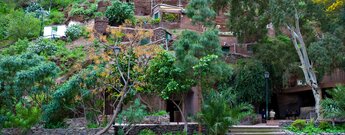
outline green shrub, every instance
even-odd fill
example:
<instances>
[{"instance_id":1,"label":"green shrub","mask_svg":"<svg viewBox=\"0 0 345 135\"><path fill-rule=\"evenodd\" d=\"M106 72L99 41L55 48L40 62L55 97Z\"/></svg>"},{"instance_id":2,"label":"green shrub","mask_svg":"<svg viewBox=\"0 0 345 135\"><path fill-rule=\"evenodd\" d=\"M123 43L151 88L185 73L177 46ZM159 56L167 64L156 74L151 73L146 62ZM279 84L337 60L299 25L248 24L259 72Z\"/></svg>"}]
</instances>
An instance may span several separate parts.
<instances>
[{"instance_id":1,"label":"green shrub","mask_svg":"<svg viewBox=\"0 0 345 135\"><path fill-rule=\"evenodd\" d=\"M8 37L13 40L16 41L16 40L25 38L32 39L38 37L42 28L40 25L40 20L39 20L32 15L30 14L26 14L22 11L16 11L8 15L9 20L8 25L8 26L6 29L7 33L7 37Z\"/></svg>"},{"instance_id":2,"label":"green shrub","mask_svg":"<svg viewBox=\"0 0 345 135\"><path fill-rule=\"evenodd\" d=\"M81 15L83 15L84 11L84 8L82 7L73 6L69 13L70 16Z\"/></svg>"},{"instance_id":3,"label":"green shrub","mask_svg":"<svg viewBox=\"0 0 345 135\"><path fill-rule=\"evenodd\" d=\"M98 128L99 127L98 124L94 123L88 123L87 126L87 128Z\"/></svg>"},{"instance_id":4,"label":"green shrub","mask_svg":"<svg viewBox=\"0 0 345 135\"><path fill-rule=\"evenodd\" d=\"M177 21L178 17L178 14L169 13L165 13L164 15L163 13L162 19L166 21L171 22Z\"/></svg>"},{"instance_id":5,"label":"green shrub","mask_svg":"<svg viewBox=\"0 0 345 135\"><path fill-rule=\"evenodd\" d=\"M51 4L51 9L59 10L59 9L68 7L68 6L74 2L76 1L74 0L40 0L40 4L46 9L49 9Z\"/></svg>"},{"instance_id":6,"label":"green shrub","mask_svg":"<svg viewBox=\"0 0 345 135\"><path fill-rule=\"evenodd\" d=\"M0 12L0 19L1 17L0 22L0 41L6 39L7 37L7 29L9 21L9 19L7 15L5 14L1 14Z\"/></svg>"},{"instance_id":7,"label":"green shrub","mask_svg":"<svg viewBox=\"0 0 345 135\"><path fill-rule=\"evenodd\" d=\"M84 29L81 25L73 25L69 27L68 27L65 34L66 34L67 37L69 41L72 41L77 39L81 37L82 35L83 37Z\"/></svg>"},{"instance_id":8,"label":"green shrub","mask_svg":"<svg viewBox=\"0 0 345 135\"><path fill-rule=\"evenodd\" d=\"M140 135L156 135L152 130L148 129L144 129L140 131L139 134Z\"/></svg>"},{"instance_id":9,"label":"green shrub","mask_svg":"<svg viewBox=\"0 0 345 135\"><path fill-rule=\"evenodd\" d=\"M51 24L59 24L63 23L65 15L64 17L64 13L56 10L52 10L49 15L50 23Z\"/></svg>"},{"instance_id":10,"label":"green shrub","mask_svg":"<svg viewBox=\"0 0 345 135\"><path fill-rule=\"evenodd\" d=\"M159 18L155 19L153 19L150 21L150 25L151 24L155 25L153 24L159 24L161 21L161 19Z\"/></svg>"},{"instance_id":11,"label":"green shrub","mask_svg":"<svg viewBox=\"0 0 345 135\"><path fill-rule=\"evenodd\" d=\"M218 135L219 134L226 134L228 131L228 127L239 122L242 118L251 114L252 114L252 106L248 104L229 104L229 100L230 100L229 96L225 93L220 93L213 91L211 91L205 99L200 112L197 117L198 117L198 121L205 126L208 132L208 134Z\"/></svg>"},{"instance_id":12,"label":"green shrub","mask_svg":"<svg viewBox=\"0 0 345 135\"><path fill-rule=\"evenodd\" d=\"M322 130L316 127L315 126L314 120L310 120L306 125L304 129L301 131L304 133L308 133L309 134L313 133L313 134L317 133L321 133L322 131Z\"/></svg>"},{"instance_id":13,"label":"green shrub","mask_svg":"<svg viewBox=\"0 0 345 135\"><path fill-rule=\"evenodd\" d=\"M65 128L66 126L64 122L57 122L55 123L46 123L44 126L44 128L50 129L61 128Z\"/></svg>"},{"instance_id":14,"label":"green shrub","mask_svg":"<svg viewBox=\"0 0 345 135\"><path fill-rule=\"evenodd\" d=\"M155 116L161 116L169 114L164 110L159 110L161 111L156 112L150 115Z\"/></svg>"},{"instance_id":15,"label":"green shrub","mask_svg":"<svg viewBox=\"0 0 345 135\"><path fill-rule=\"evenodd\" d=\"M41 55L46 56L54 55L57 49L56 47L56 43L52 40L48 39L38 38L36 42L30 43L27 49L30 53L31 52Z\"/></svg>"},{"instance_id":16,"label":"green shrub","mask_svg":"<svg viewBox=\"0 0 345 135\"><path fill-rule=\"evenodd\" d=\"M302 130L306 127L306 120L302 120L298 119L299 120L295 120L291 125L291 126L293 129Z\"/></svg>"},{"instance_id":17,"label":"green shrub","mask_svg":"<svg viewBox=\"0 0 345 135\"><path fill-rule=\"evenodd\" d=\"M20 102L16 104L15 109L15 114L9 111L6 113L7 121L4 122L4 127L7 128L19 128L28 129L35 125L35 124L39 122L41 114L41 111L39 107L35 106L25 106Z\"/></svg>"},{"instance_id":18,"label":"green shrub","mask_svg":"<svg viewBox=\"0 0 345 135\"><path fill-rule=\"evenodd\" d=\"M82 2L84 3L78 2L74 3L71 10L70 9L69 15L71 16L80 15L85 16L83 17L87 20L90 19L94 17L95 12L97 12L97 4L95 3L90 3L87 1Z\"/></svg>"},{"instance_id":19,"label":"green shrub","mask_svg":"<svg viewBox=\"0 0 345 135\"><path fill-rule=\"evenodd\" d=\"M37 3L34 2L30 3L28 7L25 8L25 12L28 13L34 13L37 18L38 18L40 13L38 11L42 9L44 9Z\"/></svg>"},{"instance_id":20,"label":"green shrub","mask_svg":"<svg viewBox=\"0 0 345 135\"><path fill-rule=\"evenodd\" d=\"M109 6L106 11L105 14L105 16L109 19L109 23L114 26L120 25L126 21L124 20L132 20L130 21L134 22L134 6L132 3L120 2L119 0L116 0L112 1L112 6Z\"/></svg>"},{"instance_id":21,"label":"green shrub","mask_svg":"<svg viewBox=\"0 0 345 135\"><path fill-rule=\"evenodd\" d=\"M28 47L30 42L29 40L25 38L26 39L21 40L23 39L19 39L15 44L11 45L10 46L10 47L3 49L0 53L4 55L16 55L21 54L25 52L26 52L26 51Z\"/></svg>"},{"instance_id":22,"label":"green shrub","mask_svg":"<svg viewBox=\"0 0 345 135\"><path fill-rule=\"evenodd\" d=\"M330 129L332 127L330 123L326 121L321 121L318 126L318 128L319 128L323 130Z\"/></svg>"}]
</instances>

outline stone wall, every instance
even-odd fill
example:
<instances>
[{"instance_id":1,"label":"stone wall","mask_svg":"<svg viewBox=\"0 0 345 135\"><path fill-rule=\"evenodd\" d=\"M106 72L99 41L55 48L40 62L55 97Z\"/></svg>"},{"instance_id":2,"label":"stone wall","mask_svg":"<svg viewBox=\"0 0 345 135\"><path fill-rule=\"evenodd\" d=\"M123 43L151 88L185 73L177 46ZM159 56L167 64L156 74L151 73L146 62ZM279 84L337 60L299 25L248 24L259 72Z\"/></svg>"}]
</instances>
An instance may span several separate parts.
<instances>
[{"instance_id":1,"label":"stone wall","mask_svg":"<svg viewBox=\"0 0 345 135\"><path fill-rule=\"evenodd\" d=\"M0 133L0 134L5 135L20 135L24 134L29 135L93 135L97 132L101 130L101 128L91 129L87 129L83 128L79 129L48 129L38 128L36 129L34 128L26 132L22 132L20 129L12 128L10 129L2 129ZM114 131L113 130L103 134L106 135L112 135L115 133L113 133Z\"/></svg>"},{"instance_id":2,"label":"stone wall","mask_svg":"<svg viewBox=\"0 0 345 135\"><path fill-rule=\"evenodd\" d=\"M167 133L181 133L179 132L183 131L184 127L183 123L178 123L180 124L141 124L134 126L130 132L129 131L129 135L135 135L139 134L141 130L147 129L151 130L157 134L157 135L161 135ZM198 133L198 128L199 130L198 124L194 123L192 124L188 124L188 135L193 135L193 133ZM123 128L123 126L117 125L115 125L115 135L117 135L117 131L122 128ZM202 128L202 129L203 134L207 133L206 132L205 128ZM126 128L125 129L126 131Z\"/></svg>"}]
</instances>

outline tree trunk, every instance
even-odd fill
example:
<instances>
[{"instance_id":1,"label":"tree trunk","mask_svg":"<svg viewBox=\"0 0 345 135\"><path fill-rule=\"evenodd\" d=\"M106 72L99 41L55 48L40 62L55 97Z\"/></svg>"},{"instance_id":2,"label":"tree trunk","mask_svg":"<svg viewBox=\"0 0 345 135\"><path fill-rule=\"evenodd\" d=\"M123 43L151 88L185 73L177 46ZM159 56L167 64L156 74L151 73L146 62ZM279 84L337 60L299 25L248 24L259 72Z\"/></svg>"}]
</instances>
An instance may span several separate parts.
<instances>
[{"instance_id":1,"label":"tree trunk","mask_svg":"<svg viewBox=\"0 0 345 135\"><path fill-rule=\"evenodd\" d=\"M301 67L303 71L306 82L312 89L315 101L315 111L317 116L316 120L318 120L322 119L320 114L320 110L321 90L318 84L316 75L311 64L306 50L306 46L302 35L300 31L299 22L299 17L297 11L295 13L295 26L293 26L290 24L287 25L288 30L289 29L291 36L292 41L297 52L301 63Z\"/></svg>"},{"instance_id":2,"label":"tree trunk","mask_svg":"<svg viewBox=\"0 0 345 135\"><path fill-rule=\"evenodd\" d=\"M188 123L182 110L178 104L172 99L171 101L173 102L173 103L178 109L181 114L182 118L184 122L184 132L186 132L187 134L188 128ZM183 99L182 100L183 102Z\"/></svg>"},{"instance_id":3,"label":"tree trunk","mask_svg":"<svg viewBox=\"0 0 345 135\"><path fill-rule=\"evenodd\" d=\"M127 92L128 84L128 80L125 84L125 86L123 87L121 92L123 92L123 94L120 99L117 105L113 115L111 119L108 123L106 127L105 127L101 130L96 133L96 135L101 135L108 131L111 126L114 122L117 116L118 112L119 112L123 101L126 96Z\"/></svg>"}]
</instances>

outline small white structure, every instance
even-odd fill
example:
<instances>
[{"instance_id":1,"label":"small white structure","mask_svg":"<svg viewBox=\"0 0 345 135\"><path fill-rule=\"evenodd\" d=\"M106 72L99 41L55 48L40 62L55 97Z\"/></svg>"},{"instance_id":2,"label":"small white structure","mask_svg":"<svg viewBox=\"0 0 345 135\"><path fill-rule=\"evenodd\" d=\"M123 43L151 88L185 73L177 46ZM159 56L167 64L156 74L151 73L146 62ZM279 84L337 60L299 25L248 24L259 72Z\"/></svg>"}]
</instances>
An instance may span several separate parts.
<instances>
[{"instance_id":1,"label":"small white structure","mask_svg":"<svg viewBox=\"0 0 345 135\"><path fill-rule=\"evenodd\" d=\"M44 38L59 38L67 36L65 34L65 33L67 29L67 26L65 25L55 25L51 26L48 26L44 27L43 39Z\"/></svg>"},{"instance_id":2,"label":"small white structure","mask_svg":"<svg viewBox=\"0 0 345 135\"><path fill-rule=\"evenodd\" d=\"M44 38L59 38L67 36L65 34L65 33L68 27L71 27L73 25L82 25L82 23L81 22L71 21L67 24L69 25L53 25L44 27L43 39Z\"/></svg>"}]
</instances>

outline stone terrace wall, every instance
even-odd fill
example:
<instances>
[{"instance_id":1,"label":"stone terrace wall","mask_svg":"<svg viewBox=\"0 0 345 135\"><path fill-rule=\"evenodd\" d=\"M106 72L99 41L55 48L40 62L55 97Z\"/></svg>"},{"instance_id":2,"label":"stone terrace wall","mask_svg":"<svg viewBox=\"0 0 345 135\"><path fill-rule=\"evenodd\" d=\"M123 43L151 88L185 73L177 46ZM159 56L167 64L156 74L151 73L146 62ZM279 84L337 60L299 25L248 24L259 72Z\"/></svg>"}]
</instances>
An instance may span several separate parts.
<instances>
[{"instance_id":1,"label":"stone terrace wall","mask_svg":"<svg viewBox=\"0 0 345 135\"><path fill-rule=\"evenodd\" d=\"M21 129L17 129L11 128L13 129L2 129L0 133L2 135L23 135L21 134L30 135L93 135L97 132L101 130L101 128L91 129L55 129L41 129L43 128L32 129L26 132L27 133L23 133L19 130ZM105 135L113 135L114 133L110 131L104 134Z\"/></svg>"},{"instance_id":2,"label":"stone terrace wall","mask_svg":"<svg viewBox=\"0 0 345 135\"><path fill-rule=\"evenodd\" d=\"M183 131L184 127L183 123L178 123L180 124L144 124L136 125L129 133L129 135L135 135L139 134L141 130L148 129L152 130L154 132L158 135L160 135L171 132L175 133L179 133L179 132ZM194 124L188 124L188 135L193 135L193 133L198 133L198 124L192 123ZM115 133L117 133L117 130L120 128L122 128L122 126L117 125L113 128L115 128ZM203 134L207 133L206 132L205 128L202 129Z\"/></svg>"}]
</instances>

